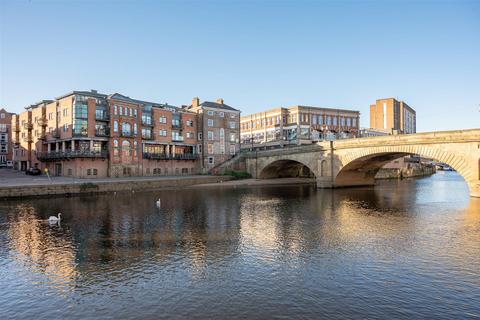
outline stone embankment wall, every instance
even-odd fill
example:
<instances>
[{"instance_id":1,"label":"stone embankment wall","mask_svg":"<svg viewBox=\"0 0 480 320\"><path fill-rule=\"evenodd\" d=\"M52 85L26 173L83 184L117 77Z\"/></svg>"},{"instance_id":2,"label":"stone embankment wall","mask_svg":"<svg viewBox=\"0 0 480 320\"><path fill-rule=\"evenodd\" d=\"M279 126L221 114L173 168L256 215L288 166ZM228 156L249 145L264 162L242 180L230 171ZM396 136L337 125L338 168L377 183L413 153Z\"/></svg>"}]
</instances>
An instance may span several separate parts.
<instances>
[{"instance_id":1,"label":"stone embankment wall","mask_svg":"<svg viewBox=\"0 0 480 320\"><path fill-rule=\"evenodd\" d=\"M397 179L415 177L431 175L435 173L436 171L434 167L426 166L420 166L422 167L402 168L401 169L395 168L381 168L377 174L376 173L375 179Z\"/></svg>"},{"instance_id":2,"label":"stone embankment wall","mask_svg":"<svg viewBox=\"0 0 480 320\"><path fill-rule=\"evenodd\" d=\"M197 177L177 179L144 180L126 181L92 182L83 183L53 184L37 185L0 187L0 199L43 196L60 195L69 195L97 193L129 191L145 191L173 187L182 187L200 184L217 183L232 180L231 176L205 176L203 177Z\"/></svg>"}]
</instances>

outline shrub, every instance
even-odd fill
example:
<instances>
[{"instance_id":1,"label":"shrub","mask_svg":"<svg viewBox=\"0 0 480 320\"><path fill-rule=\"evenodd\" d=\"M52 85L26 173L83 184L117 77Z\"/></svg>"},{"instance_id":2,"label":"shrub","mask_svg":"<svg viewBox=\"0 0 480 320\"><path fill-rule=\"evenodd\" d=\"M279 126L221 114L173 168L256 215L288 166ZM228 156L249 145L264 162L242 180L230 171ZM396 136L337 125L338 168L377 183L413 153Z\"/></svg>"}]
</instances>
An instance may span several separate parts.
<instances>
[{"instance_id":1,"label":"shrub","mask_svg":"<svg viewBox=\"0 0 480 320\"><path fill-rule=\"evenodd\" d=\"M227 176L232 176L234 181L235 180L248 179L252 177L248 172L227 171L223 174Z\"/></svg>"}]
</instances>

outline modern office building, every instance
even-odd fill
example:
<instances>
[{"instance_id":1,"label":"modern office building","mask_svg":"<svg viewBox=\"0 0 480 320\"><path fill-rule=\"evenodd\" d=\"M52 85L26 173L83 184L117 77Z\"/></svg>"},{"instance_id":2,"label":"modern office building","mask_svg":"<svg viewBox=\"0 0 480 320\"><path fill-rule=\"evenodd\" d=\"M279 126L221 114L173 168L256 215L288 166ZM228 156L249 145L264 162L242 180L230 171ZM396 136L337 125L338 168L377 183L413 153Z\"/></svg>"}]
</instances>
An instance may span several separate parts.
<instances>
[{"instance_id":1,"label":"modern office building","mask_svg":"<svg viewBox=\"0 0 480 320\"><path fill-rule=\"evenodd\" d=\"M358 136L360 111L304 106L297 106L276 108L241 117L240 123L242 148L249 148L257 146L274 147L279 145L298 144L307 144L327 138L337 139L354 137Z\"/></svg>"},{"instance_id":2,"label":"modern office building","mask_svg":"<svg viewBox=\"0 0 480 320\"><path fill-rule=\"evenodd\" d=\"M13 153L12 152L12 127L11 129L12 114L4 109L5 108L0 108L0 167L5 166L11 162Z\"/></svg>"},{"instance_id":3,"label":"modern office building","mask_svg":"<svg viewBox=\"0 0 480 320\"><path fill-rule=\"evenodd\" d=\"M240 151L240 111L224 103L224 99L218 99L214 102L207 101L200 103L200 98L194 97L191 105L184 108L198 115L198 152L201 156L201 164L203 173L207 171L231 158Z\"/></svg>"},{"instance_id":4,"label":"modern office building","mask_svg":"<svg viewBox=\"0 0 480 320\"><path fill-rule=\"evenodd\" d=\"M93 91L74 91L51 100L45 100L27 107L25 111L17 115L13 115L9 121L14 133L14 167L19 170L25 170L31 167L36 167L43 170L47 168L51 175L84 178L165 175L184 175L205 172L201 155L202 149L206 150L207 169L228 159L239 150L239 133L235 134L235 130L239 131L239 111L223 104L206 102L192 109L134 99L118 93L107 95ZM204 148L202 136L210 138L206 143Z\"/></svg>"},{"instance_id":5,"label":"modern office building","mask_svg":"<svg viewBox=\"0 0 480 320\"><path fill-rule=\"evenodd\" d=\"M386 99L378 99L375 104L370 105L370 127L374 129L381 129L389 131L397 131L398 133L405 134L416 133L416 111L402 101L398 101L393 98L388 98Z\"/></svg>"}]
</instances>

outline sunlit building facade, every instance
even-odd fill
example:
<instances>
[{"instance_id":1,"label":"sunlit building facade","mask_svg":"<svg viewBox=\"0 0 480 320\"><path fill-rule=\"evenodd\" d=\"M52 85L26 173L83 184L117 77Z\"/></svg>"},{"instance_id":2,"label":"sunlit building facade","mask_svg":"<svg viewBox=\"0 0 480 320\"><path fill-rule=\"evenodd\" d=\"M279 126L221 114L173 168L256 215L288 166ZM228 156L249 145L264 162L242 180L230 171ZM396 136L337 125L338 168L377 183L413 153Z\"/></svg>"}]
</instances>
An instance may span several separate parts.
<instances>
[{"instance_id":1,"label":"sunlit building facade","mask_svg":"<svg viewBox=\"0 0 480 320\"><path fill-rule=\"evenodd\" d=\"M393 98L388 98L386 99L380 99L376 100L375 104L370 105L370 127L374 129L378 129L390 131L395 131L401 134L407 134L416 133L416 113L414 109L409 106L403 101L399 101Z\"/></svg>"}]
</instances>

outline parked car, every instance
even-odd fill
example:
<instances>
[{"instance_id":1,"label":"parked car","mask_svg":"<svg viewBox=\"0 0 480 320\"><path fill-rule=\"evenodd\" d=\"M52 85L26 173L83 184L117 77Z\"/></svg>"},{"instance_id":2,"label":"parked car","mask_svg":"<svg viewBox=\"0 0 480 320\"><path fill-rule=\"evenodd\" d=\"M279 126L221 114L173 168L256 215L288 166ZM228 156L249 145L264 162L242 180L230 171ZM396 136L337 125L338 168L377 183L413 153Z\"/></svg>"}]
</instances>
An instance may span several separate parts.
<instances>
[{"instance_id":1,"label":"parked car","mask_svg":"<svg viewBox=\"0 0 480 320\"><path fill-rule=\"evenodd\" d=\"M27 175L41 175L41 173L42 173L40 169L36 168L32 168L34 167L27 169L25 173Z\"/></svg>"}]
</instances>

